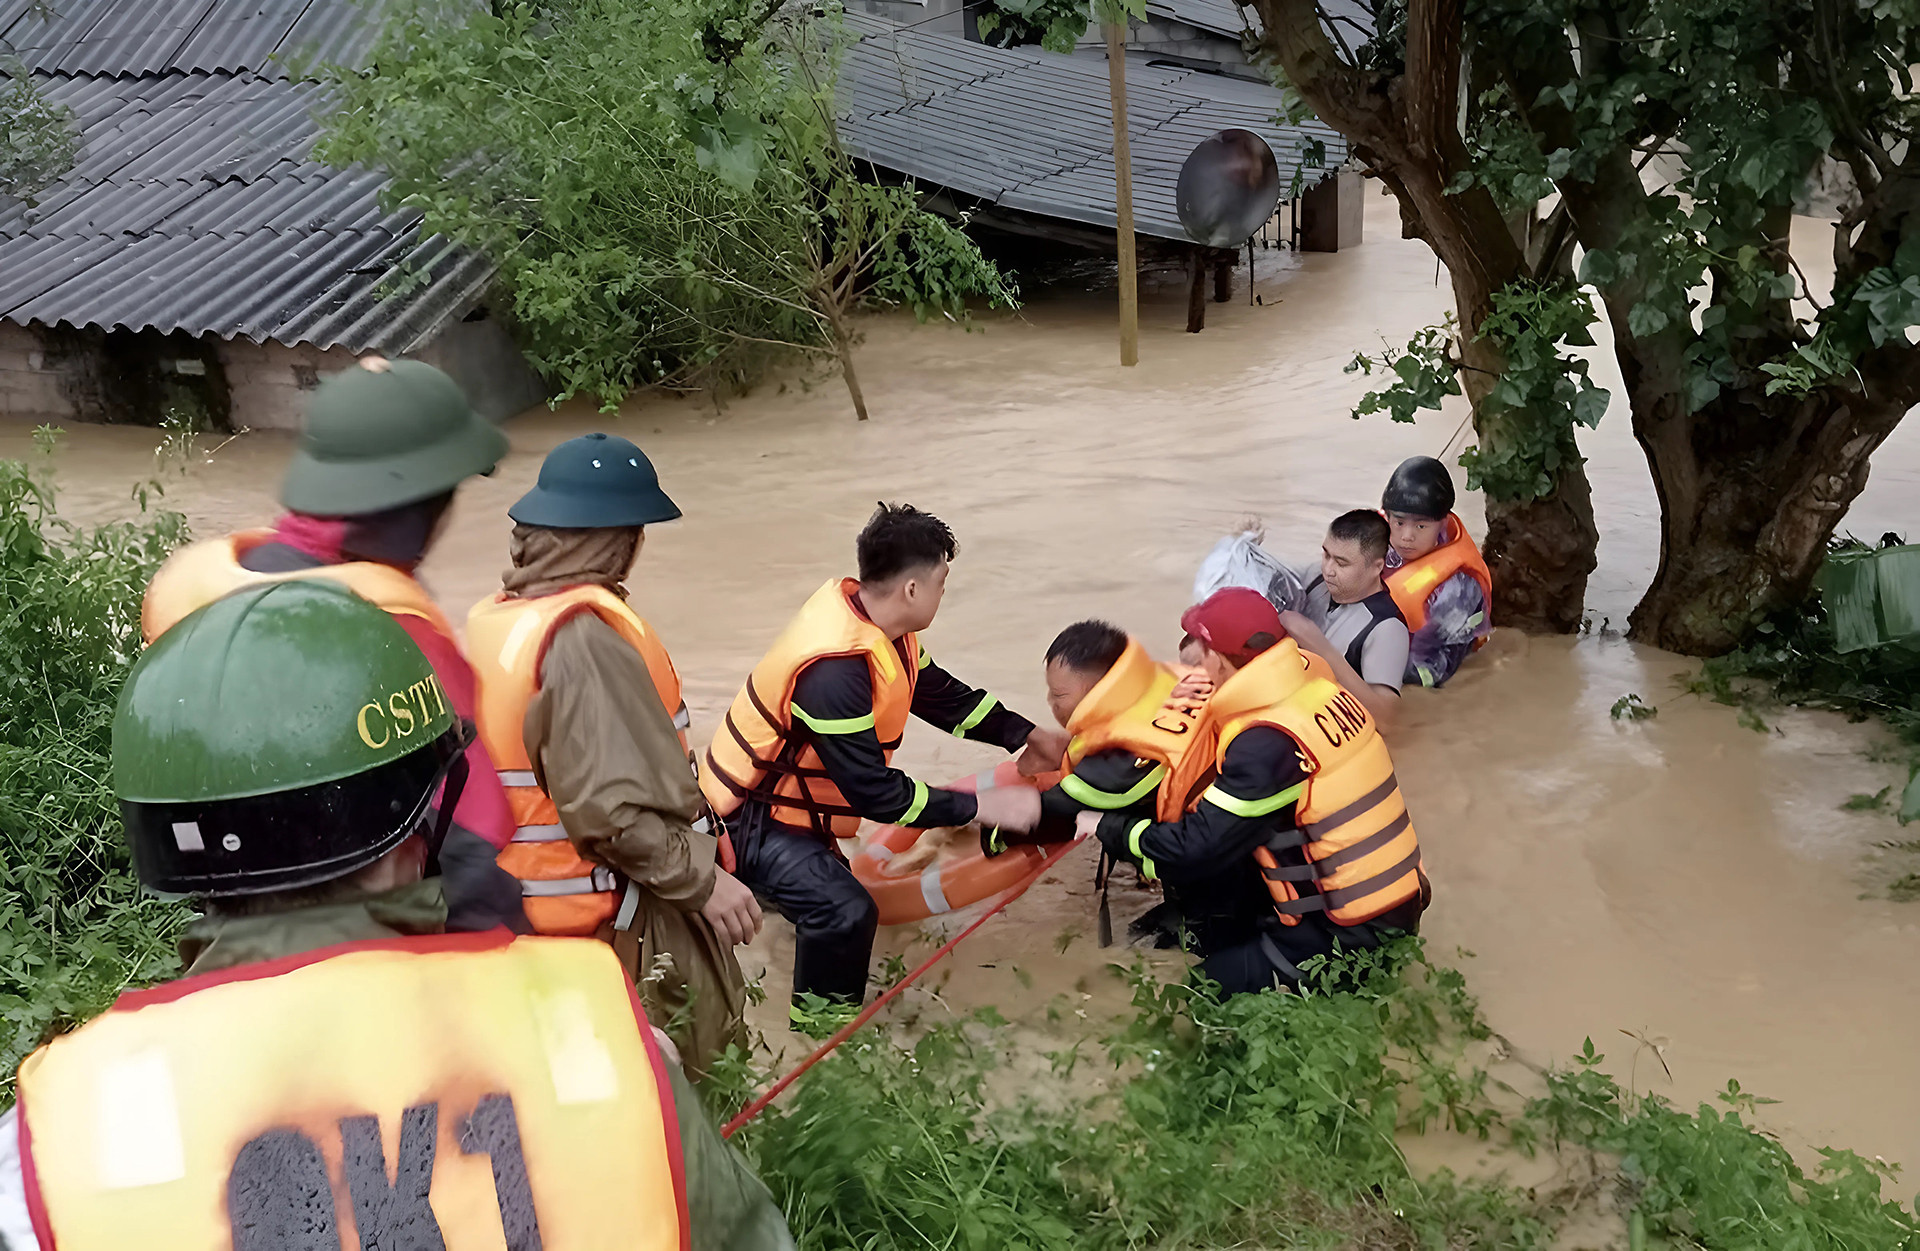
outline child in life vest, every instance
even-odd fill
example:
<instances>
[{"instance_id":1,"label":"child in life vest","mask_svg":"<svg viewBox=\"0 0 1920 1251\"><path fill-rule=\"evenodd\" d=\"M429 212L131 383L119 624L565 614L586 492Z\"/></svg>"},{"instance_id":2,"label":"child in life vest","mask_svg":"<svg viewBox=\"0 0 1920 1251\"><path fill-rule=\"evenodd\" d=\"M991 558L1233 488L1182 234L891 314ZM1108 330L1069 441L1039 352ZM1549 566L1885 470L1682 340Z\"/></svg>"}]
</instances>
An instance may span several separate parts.
<instances>
[{"instance_id":1,"label":"child in life vest","mask_svg":"<svg viewBox=\"0 0 1920 1251\"><path fill-rule=\"evenodd\" d=\"M1491 578L1484 560L1454 511L1455 493L1449 472L1441 462L1431 457L1412 457L1396 468L1383 493L1382 510L1391 528L1386 581L1411 630L1405 682L1431 687L1445 684L1468 655L1483 645L1492 628L1490 609Z\"/></svg>"}]
</instances>

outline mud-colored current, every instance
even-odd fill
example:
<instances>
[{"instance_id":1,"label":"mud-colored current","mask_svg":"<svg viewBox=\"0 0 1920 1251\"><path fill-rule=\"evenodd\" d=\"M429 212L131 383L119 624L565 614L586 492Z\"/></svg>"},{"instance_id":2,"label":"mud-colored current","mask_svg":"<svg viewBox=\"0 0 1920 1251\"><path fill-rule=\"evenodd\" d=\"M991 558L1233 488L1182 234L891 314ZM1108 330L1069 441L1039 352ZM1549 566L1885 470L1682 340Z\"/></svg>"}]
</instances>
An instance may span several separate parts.
<instances>
[{"instance_id":1,"label":"mud-colored current","mask_svg":"<svg viewBox=\"0 0 1920 1251\"><path fill-rule=\"evenodd\" d=\"M766 389L716 410L710 401L643 399L609 419L580 404L510 423L514 451L496 476L463 490L448 534L423 575L454 616L496 586L509 524L504 513L553 443L603 425L635 439L651 454L686 518L650 532L633 597L672 648L701 739L781 623L823 579L852 571L852 536L878 499L913 501L951 521L963 544L930 648L947 665L1031 715L1044 716L1040 654L1057 629L1081 616L1105 616L1170 653L1199 557L1246 515L1265 519L1271 549L1305 559L1335 512L1375 503L1386 472L1404 456L1458 447L1459 408L1406 425L1346 416L1367 381L1341 371L1354 352L1405 338L1451 305L1424 245L1399 240L1390 202L1370 198L1365 246L1337 256L1261 256L1260 304L1211 305L1205 333L1185 335L1183 283L1146 284L1140 366L1119 369L1109 303L1097 293L1037 291L1021 317L982 319L974 332L875 318L858 358L874 421L857 425L836 378ZM1566 1056L1590 1035L1622 1078L1690 1104L1733 1078L1774 1100L1761 1120L1797 1150L1826 1143L1920 1164L1920 905L1889 902L1883 883L1920 862L1876 847L1901 835L1885 815L1840 810L1847 797L1897 781L1896 767L1867 758L1876 732L1823 714L1789 713L1767 734L1740 727L1732 711L1680 692L1691 662L1604 636L1539 640L1500 631L1445 692L1414 692L1393 749L1421 834L1437 896L1424 928L1435 956L1465 968L1495 1030L1536 1063ZM994 1002L1039 1047L1094 1031L1125 1008L1125 993L1095 945L1089 847L965 943L934 994L909 1000L927 1014ZM1603 540L1588 603L1618 627L1657 561L1657 506L1619 403L1586 443ZM289 440L259 434L229 442L169 495L202 534L267 520ZM84 518L119 513L150 464L153 431L94 427L70 430L60 457L65 512ZM1913 526L1920 474L1920 429L1909 423L1875 459L1872 483L1846 524L1864 536ZM779 1026L792 943L776 922L745 956L770 993L759 1022L790 1055L799 1049ZM900 762L932 780L979 769L992 755L924 728L910 732ZM1660 710L1651 721L1613 722L1608 707L1631 691ZM0 419L0 455L20 455L28 432ZM906 949L919 934L883 934L883 951ZM1120 920L1149 900L1122 889ZM1605 345L1593 354L1602 384L1613 371Z\"/></svg>"}]
</instances>

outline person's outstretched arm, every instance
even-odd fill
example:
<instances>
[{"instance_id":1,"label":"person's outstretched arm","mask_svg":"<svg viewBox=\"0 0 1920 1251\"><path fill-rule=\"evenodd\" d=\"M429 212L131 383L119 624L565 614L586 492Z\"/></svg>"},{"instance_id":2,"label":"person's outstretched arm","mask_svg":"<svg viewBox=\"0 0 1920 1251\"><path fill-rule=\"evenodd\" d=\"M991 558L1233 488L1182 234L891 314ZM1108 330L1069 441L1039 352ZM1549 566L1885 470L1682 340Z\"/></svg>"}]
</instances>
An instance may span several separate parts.
<instances>
[{"instance_id":1,"label":"person's outstretched arm","mask_svg":"<svg viewBox=\"0 0 1920 1251\"><path fill-rule=\"evenodd\" d=\"M1301 613L1287 612L1281 614L1282 624L1299 646L1326 661L1340 685L1361 700L1383 735L1389 731L1400 710L1400 689L1406 666L1409 636L1405 624L1397 619L1381 621L1370 634L1363 648L1364 673L1355 670L1341 649L1334 646L1321 629Z\"/></svg>"},{"instance_id":2,"label":"person's outstretched arm","mask_svg":"<svg viewBox=\"0 0 1920 1251\"><path fill-rule=\"evenodd\" d=\"M1276 831L1294 826L1294 807L1307 778L1292 738L1270 726L1255 726L1239 734L1229 746L1218 778L1204 791L1196 808L1176 821L1158 822L1117 811L1099 816L1096 832L1107 852L1140 868L1145 877L1162 877L1175 882L1211 877L1248 855Z\"/></svg>"}]
</instances>

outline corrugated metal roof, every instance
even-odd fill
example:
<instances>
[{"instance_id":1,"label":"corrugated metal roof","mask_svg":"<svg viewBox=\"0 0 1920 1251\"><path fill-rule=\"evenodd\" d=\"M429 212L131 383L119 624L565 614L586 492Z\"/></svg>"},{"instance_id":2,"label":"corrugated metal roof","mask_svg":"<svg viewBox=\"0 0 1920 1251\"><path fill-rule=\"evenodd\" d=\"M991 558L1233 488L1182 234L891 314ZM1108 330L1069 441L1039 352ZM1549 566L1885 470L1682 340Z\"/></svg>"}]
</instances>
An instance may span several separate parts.
<instances>
[{"instance_id":1,"label":"corrugated metal roof","mask_svg":"<svg viewBox=\"0 0 1920 1251\"><path fill-rule=\"evenodd\" d=\"M376 170L328 168L311 160L315 109L326 106L320 86L247 74L166 72L137 77L34 74L46 97L73 110L84 142L74 168L32 206L0 196L0 318L20 322L173 331L397 353L412 349L479 295L492 271L485 261L453 249L444 239L420 239L417 214L386 212L377 199L384 180Z\"/></svg>"},{"instance_id":2,"label":"corrugated metal roof","mask_svg":"<svg viewBox=\"0 0 1920 1251\"><path fill-rule=\"evenodd\" d=\"M1103 60L1052 54L1035 48L998 49L863 14L847 13L845 21L860 36L848 52L842 71L840 121L843 141L854 155L882 168L1007 208L1112 229L1114 180L1107 71ZM1315 121L1296 128L1275 125L1281 93L1261 83L1159 65L1131 55L1126 66L1135 217L1138 233L1186 242L1173 197L1180 167L1196 145L1217 130L1237 125L1263 135L1275 151L1283 186L1291 184L1306 141L1324 143L1328 169L1345 161L1346 143L1335 131Z\"/></svg>"},{"instance_id":3,"label":"corrugated metal roof","mask_svg":"<svg viewBox=\"0 0 1920 1251\"><path fill-rule=\"evenodd\" d=\"M63 75L142 76L181 70L287 78L284 60L290 55L350 65L360 64L375 38L388 0L50 0L37 12L27 0L0 0L0 51L16 56L32 71Z\"/></svg>"}]
</instances>

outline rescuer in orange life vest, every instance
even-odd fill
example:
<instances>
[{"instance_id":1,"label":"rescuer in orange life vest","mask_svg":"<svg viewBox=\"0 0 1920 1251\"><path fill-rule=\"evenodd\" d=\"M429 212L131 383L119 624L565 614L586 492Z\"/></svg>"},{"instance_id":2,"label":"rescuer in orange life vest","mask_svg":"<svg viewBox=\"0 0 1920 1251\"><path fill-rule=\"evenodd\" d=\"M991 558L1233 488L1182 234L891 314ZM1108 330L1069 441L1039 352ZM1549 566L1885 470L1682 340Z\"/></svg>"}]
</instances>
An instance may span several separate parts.
<instances>
[{"instance_id":1,"label":"rescuer in orange life vest","mask_svg":"<svg viewBox=\"0 0 1920 1251\"><path fill-rule=\"evenodd\" d=\"M1201 644L1201 665L1216 686L1192 725L1190 745L1158 785L1156 814L1087 811L1076 819L1082 832L1097 835L1109 853L1162 880L1185 901L1205 900L1205 910L1182 918L1205 974L1229 994L1298 983L1300 961L1346 948L1368 948L1395 934L1414 931L1428 895L1417 842L1387 749L1365 705L1310 663L1282 627L1276 610L1258 591L1227 587L1185 613L1181 627Z\"/></svg>"},{"instance_id":2,"label":"rescuer in orange life vest","mask_svg":"<svg viewBox=\"0 0 1920 1251\"><path fill-rule=\"evenodd\" d=\"M431 807L437 788L460 789L470 728L457 718L430 663L393 619L335 585L301 581L243 589L184 618L139 659L123 688L113 724L112 769L137 872L148 889L198 897L205 911L181 943L189 973L171 984L122 994L112 1010L43 1046L19 1066L16 1104L0 1122L0 1239L13 1251L365 1248L631 1247L643 1251L790 1251L792 1240L771 1195L718 1137L662 1036L650 1028L612 951L592 940L442 932L447 909L436 878L422 878L451 806ZM367 710L387 711L379 734Z\"/></svg>"},{"instance_id":3,"label":"rescuer in orange life vest","mask_svg":"<svg viewBox=\"0 0 1920 1251\"><path fill-rule=\"evenodd\" d=\"M911 506L881 504L856 542L859 578L829 581L812 596L755 668L716 732L701 769L700 787L729 834L740 878L784 913L797 929L791 1017L797 1029L828 1034L856 1013L865 991L878 910L841 855L836 840L854 836L863 818L922 829L979 823L1028 830L1039 817L1039 792L1023 787L993 788L978 795L928 786L890 765L910 714L963 738L1022 752L1020 769L1031 776L1057 767L1068 740L1061 731L1039 728L938 667L917 639L939 610L956 541L944 522Z\"/></svg>"},{"instance_id":4,"label":"rescuer in orange life vest","mask_svg":"<svg viewBox=\"0 0 1920 1251\"><path fill-rule=\"evenodd\" d=\"M1382 508L1391 528L1391 549L1387 557L1386 585L1412 632L1405 681L1431 687L1444 685L1468 654L1483 645L1492 628L1490 609L1492 582L1489 569L1459 516L1453 512L1456 492L1445 464L1430 457L1411 457L1396 468L1383 493Z\"/></svg>"},{"instance_id":5,"label":"rescuer in orange life vest","mask_svg":"<svg viewBox=\"0 0 1920 1251\"><path fill-rule=\"evenodd\" d=\"M543 461L537 485L512 506L511 564L500 592L471 609L465 641L480 679L480 729L514 809L517 831L499 862L521 879L528 919L537 933L596 936L614 944L656 1024L669 1029L696 1078L730 1042L745 1046L745 981L731 948L750 941L761 925L761 913L751 891L716 863L717 848L687 749L689 719L676 670L657 633L629 607L626 581L645 541L645 527L680 517L644 453L628 440L596 432L558 444Z\"/></svg>"},{"instance_id":6,"label":"rescuer in orange life vest","mask_svg":"<svg viewBox=\"0 0 1920 1251\"><path fill-rule=\"evenodd\" d=\"M192 611L238 588L292 579L320 579L343 585L389 612L432 662L442 688L461 718L475 715L475 678L455 639L453 628L413 573L445 523L455 489L467 478L490 473L509 447L503 434L472 410L456 382L425 363L370 357L321 383L280 491L287 512L272 527L190 544L174 554L153 578L142 605L142 629L150 644ZM480 930L503 924L525 933L518 883L494 862L515 831L512 817L484 743L468 747L470 777L439 856L451 908L449 929ZM375 736L391 731L389 715L373 710L368 723Z\"/></svg>"},{"instance_id":7,"label":"rescuer in orange life vest","mask_svg":"<svg viewBox=\"0 0 1920 1251\"><path fill-rule=\"evenodd\" d=\"M1049 710L1070 736L1059 782L1041 793L1041 818L1032 831L1021 833L983 826L980 835L983 854L994 857L1013 845L1058 842L1074 837L1076 820L1082 812L1132 812L1151 818L1159 785L1181 761L1213 682L1193 664L1177 668L1154 661L1139 642L1108 622L1091 619L1074 623L1057 634L1044 656ZM1183 904L1170 890L1168 899L1129 926L1132 935L1158 934L1160 946L1174 946ZM1104 859L1097 883L1102 888L1100 945L1109 944ZM1204 914L1207 900L1194 901L1195 914Z\"/></svg>"}]
</instances>

